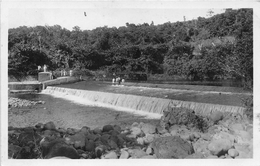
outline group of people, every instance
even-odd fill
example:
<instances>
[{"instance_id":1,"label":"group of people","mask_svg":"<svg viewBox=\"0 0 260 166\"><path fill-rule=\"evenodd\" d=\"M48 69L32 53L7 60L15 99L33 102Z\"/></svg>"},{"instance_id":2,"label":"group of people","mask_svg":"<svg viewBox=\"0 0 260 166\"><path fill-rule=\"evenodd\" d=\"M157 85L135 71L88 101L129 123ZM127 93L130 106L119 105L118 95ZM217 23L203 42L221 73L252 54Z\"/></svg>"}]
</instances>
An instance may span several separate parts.
<instances>
[{"instance_id":1,"label":"group of people","mask_svg":"<svg viewBox=\"0 0 260 166\"><path fill-rule=\"evenodd\" d=\"M125 80L119 76L115 76L115 74L112 75L114 76L112 80L112 85L122 85L120 84L125 82Z\"/></svg>"}]
</instances>

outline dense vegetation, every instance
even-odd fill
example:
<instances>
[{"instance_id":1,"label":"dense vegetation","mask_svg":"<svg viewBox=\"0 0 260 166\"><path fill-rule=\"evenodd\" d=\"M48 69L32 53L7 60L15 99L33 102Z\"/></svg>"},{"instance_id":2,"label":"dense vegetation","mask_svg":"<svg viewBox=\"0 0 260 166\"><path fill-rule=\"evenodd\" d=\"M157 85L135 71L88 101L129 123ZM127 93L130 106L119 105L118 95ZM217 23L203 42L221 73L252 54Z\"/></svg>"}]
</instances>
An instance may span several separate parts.
<instances>
[{"instance_id":1,"label":"dense vegetation","mask_svg":"<svg viewBox=\"0 0 260 166\"><path fill-rule=\"evenodd\" d=\"M99 27L92 30L82 30L77 25L70 31L58 25L52 26L43 26L29 27L23 26L9 30L8 51L9 49L9 70L8 68L9 76L18 77L37 73L37 66L47 64L50 70L73 69L83 71L102 71L108 75L114 72L119 73L123 73L130 77L134 77L134 74L141 74L148 76L159 74L172 78L177 76L194 80L213 80L227 78L235 78L243 80L246 87L252 87L253 73L253 9L241 9L237 10L227 9L224 13L205 18L200 17L195 20L173 23L169 22L159 25L145 23L137 25L129 23L124 26L117 28Z\"/></svg>"}]
</instances>

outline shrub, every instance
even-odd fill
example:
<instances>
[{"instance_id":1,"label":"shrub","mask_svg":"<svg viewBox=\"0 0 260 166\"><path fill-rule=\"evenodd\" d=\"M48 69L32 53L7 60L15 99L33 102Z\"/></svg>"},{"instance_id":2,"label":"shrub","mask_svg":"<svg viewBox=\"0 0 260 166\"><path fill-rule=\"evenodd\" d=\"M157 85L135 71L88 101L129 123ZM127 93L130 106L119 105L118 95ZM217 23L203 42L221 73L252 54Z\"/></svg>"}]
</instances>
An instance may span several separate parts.
<instances>
[{"instance_id":1,"label":"shrub","mask_svg":"<svg viewBox=\"0 0 260 166\"><path fill-rule=\"evenodd\" d=\"M196 115L194 111L190 109L182 107L171 107L167 112L166 110L161 118L161 119L160 123L163 128L168 129L173 125L184 125L191 128L196 128L201 131L204 132L208 130L209 124L207 120L201 116L197 115Z\"/></svg>"}]
</instances>

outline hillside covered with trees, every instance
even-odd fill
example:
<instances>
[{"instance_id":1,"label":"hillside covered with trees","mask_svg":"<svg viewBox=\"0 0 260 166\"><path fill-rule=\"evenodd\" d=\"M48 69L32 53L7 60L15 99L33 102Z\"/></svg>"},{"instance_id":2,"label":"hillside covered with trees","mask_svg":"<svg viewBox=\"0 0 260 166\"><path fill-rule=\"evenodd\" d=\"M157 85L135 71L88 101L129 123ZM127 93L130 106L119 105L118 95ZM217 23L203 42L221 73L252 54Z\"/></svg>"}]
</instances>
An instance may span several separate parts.
<instances>
[{"instance_id":1,"label":"hillside covered with trees","mask_svg":"<svg viewBox=\"0 0 260 166\"><path fill-rule=\"evenodd\" d=\"M76 25L72 31L65 29L58 25L52 26L42 26L30 27L22 26L17 28L9 29L8 48L9 53L8 58L8 72L9 76L18 78L22 76L37 74L37 66L48 65L50 70L72 69L79 71L102 71L107 75L114 73L123 73L131 79L137 79L135 74L144 75L147 77L155 75L162 75L168 78L173 78L177 76L185 79L196 80L214 80L228 78L234 78L242 80L247 87L252 87L253 73L253 9L240 9L238 10L226 9L225 13L215 15L209 18L204 18L200 17L194 20L173 23L169 22L159 25L145 23L136 25L131 23L126 23L126 25L118 28L99 27L92 30L82 30Z\"/></svg>"}]
</instances>

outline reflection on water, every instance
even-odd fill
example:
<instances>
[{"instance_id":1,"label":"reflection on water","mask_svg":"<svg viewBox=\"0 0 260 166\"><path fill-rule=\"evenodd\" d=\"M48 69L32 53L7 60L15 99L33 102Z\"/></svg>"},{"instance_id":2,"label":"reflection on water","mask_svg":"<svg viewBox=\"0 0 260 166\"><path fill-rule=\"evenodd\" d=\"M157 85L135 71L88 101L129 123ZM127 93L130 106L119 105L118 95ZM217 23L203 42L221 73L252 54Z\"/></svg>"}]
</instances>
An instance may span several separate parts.
<instances>
[{"instance_id":1,"label":"reflection on water","mask_svg":"<svg viewBox=\"0 0 260 166\"><path fill-rule=\"evenodd\" d=\"M150 80L146 81L138 81L144 83L161 84L168 84L185 85L197 85L210 86L214 86L231 87L242 87L242 83L241 81L233 80L226 80L210 81L196 81L180 80L169 81L165 80ZM130 81L133 82L137 82L135 81Z\"/></svg>"}]
</instances>

